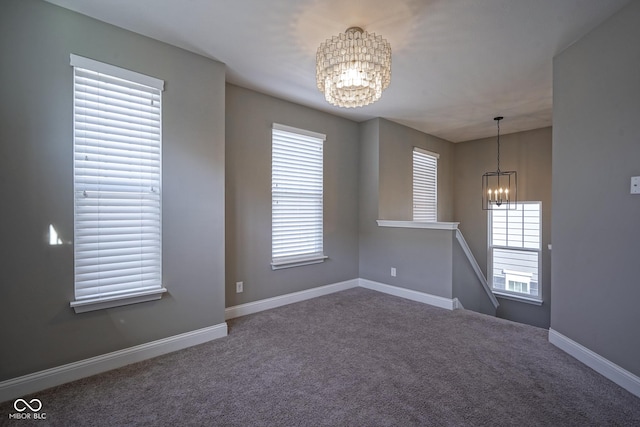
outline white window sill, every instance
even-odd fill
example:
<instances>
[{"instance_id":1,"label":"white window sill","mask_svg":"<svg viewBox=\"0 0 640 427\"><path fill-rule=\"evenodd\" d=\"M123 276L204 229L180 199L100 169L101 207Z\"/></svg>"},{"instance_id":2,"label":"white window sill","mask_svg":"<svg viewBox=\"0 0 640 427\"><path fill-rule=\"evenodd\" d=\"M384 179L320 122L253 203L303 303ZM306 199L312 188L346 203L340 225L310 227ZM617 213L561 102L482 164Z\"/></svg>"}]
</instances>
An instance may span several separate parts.
<instances>
[{"instance_id":1,"label":"white window sill","mask_svg":"<svg viewBox=\"0 0 640 427\"><path fill-rule=\"evenodd\" d=\"M437 222L415 221L407 221L385 220L377 220L378 226L383 227L408 228L434 229L455 230L458 228L459 222Z\"/></svg>"},{"instance_id":2,"label":"white window sill","mask_svg":"<svg viewBox=\"0 0 640 427\"><path fill-rule=\"evenodd\" d=\"M507 293L502 292L494 290L493 292L496 297L515 301L540 306L543 304L543 301L539 299Z\"/></svg>"},{"instance_id":3,"label":"white window sill","mask_svg":"<svg viewBox=\"0 0 640 427\"><path fill-rule=\"evenodd\" d=\"M75 313L81 313L98 310L111 308L126 305L161 299L163 293L167 292L166 288L158 289L120 296L78 301L74 301L70 303L71 307L75 310Z\"/></svg>"},{"instance_id":4,"label":"white window sill","mask_svg":"<svg viewBox=\"0 0 640 427\"><path fill-rule=\"evenodd\" d=\"M277 260L273 260L271 263L272 270L275 270L315 264L324 262L328 257L324 255L313 255L315 256L297 257L285 258Z\"/></svg>"}]
</instances>

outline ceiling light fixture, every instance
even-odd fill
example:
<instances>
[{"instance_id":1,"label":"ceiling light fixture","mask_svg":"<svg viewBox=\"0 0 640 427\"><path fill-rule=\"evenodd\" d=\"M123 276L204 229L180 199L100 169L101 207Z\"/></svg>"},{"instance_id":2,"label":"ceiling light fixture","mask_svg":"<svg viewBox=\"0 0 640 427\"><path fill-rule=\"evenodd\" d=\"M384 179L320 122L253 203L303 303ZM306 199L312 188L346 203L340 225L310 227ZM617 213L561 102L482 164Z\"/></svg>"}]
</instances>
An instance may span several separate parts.
<instances>
[{"instance_id":1,"label":"ceiling light fixture","mask_svg":"<svg viewBox=\"0 0 640 427\"><path fill-rule=\"evenodd\" d=\"M500 116L494 118L497 125L497 170L492 172L486 172L482 177L482 210L507 209L517 209L517 171L500 171L500 121L504 118Z\"/></svg>"},{"instance_id":2,"label":"ceiling light fixture","mask_svg":"<svg viewBox=\"0 0 640 427\"><path fill-rule=\"evenodd\" d=\"M383 90L387 88L390 82L391 74L391 46L382 36L377 36L373 33L369 33L358 27L351 27L341 34L325 41L318 47L316 61L316 75L318 89L323 92L327 101L336 106L350 108L365 106L379 100Z\"/></svg>"}]
</instances>

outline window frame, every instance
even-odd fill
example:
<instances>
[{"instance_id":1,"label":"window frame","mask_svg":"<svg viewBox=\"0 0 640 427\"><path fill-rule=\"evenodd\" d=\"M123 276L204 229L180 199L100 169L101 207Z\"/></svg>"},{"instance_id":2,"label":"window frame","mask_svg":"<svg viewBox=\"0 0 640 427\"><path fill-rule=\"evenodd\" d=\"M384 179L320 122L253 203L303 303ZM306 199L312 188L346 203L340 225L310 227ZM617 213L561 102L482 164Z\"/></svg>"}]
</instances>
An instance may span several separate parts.
<instances>
[{"instance_id":1,"label":"window frame","mask_svg":"<svg viewBox=\"0 0 640 427\"><path fill-rule=\"evenodd\" d=\"M76 313L80 313L159 299L166 290L162 285L162 98L164 81L153 77L77 55L70 54L73 79L73 105L72 124L73 128L74 226L74 300L69 303ZM116 236L115 228L122 227L121 222L102 225L111 221L142 221L149 215L154 216L151 226L154 230L151 246L140 244L138 255L130 255L137 249L131 244L140 238L114 239L116 255L104 255L103 236ZM148 93L153 101L158 100L157 113L149 113L148 119L143 119L143 108L136 110L137 114L129 113L130 107L109 106L108 102L116 103L136 99L139 93ZM145 120L157 129L157 141L149 146L149 139L135 136L144 125ZM124 155L125 147L113 148L122 137L141 141L131 144L131 148L139 148L140 157ZM139 210L119 204L123 194L128 199L139 193L141 202ZM111 85L107 91L99 92L105 98L91 101L91 89ZM136 187L144 187L148 175L152 183L148 190L150 196L145 197L143 192L131 191ZM123 275L123 270L136 261L141 273ZM123 281L125 277L138 276L125 282L105 279L104 271L110 271ZM88 197L91 193L95 194L94 200L105 200L94 205L82 203L80 197ZM133 167L132 159L138 161L138 172L131 169L131 176L123 170ZM110 209L124 212L115 219L106 212ZM96 156L90 162L79 166L78 162L89 160L88 156ZM158 172L143 172L144 164ZM122 179L136 176L137 184ZM114 173L120 173L119 183L115 185ZM130 234L142 236L142 225L140 229ZM105 95L113 87L117 95ZM150 202L151 208L142 206L144 201ZM113 267L109 270L102 268L110 263ZM127 131L133 125L138 126L137 130ZM158 154L143 154L151 149ZM111 185L108 191L101 187ZM107 164L112 164L110 168L102 168ZM104 176L104 170L112 174ZM107 234L99 230L111 230ZM130 93L135 98L126 98ZM111 132L102 132L103 127ZM112 167L119 163L125 165Z\"/></svg>"},{"instance_id":2,"label":"window frame","mask_svg":"<svg viewBox=\"0 0 640 427\"><path fill-rule=\"evenodd\" d=\"M423 149L419 147L413 147L412 154L412 220L416 222L438 222L438 162L440 155L437 153ZM420 175L417 173L416 160L423 162L432 162L434 165L434 170L426 173L434 174L432 182L424 176L420 179ZM433 215L416 212L420 210L424 211L433 209ZM424 201L419 200L420 197L428 197L432 195L432 199L428 199Z\"/></svg>"},{"instance_id":3,"label":"window frame","mask_svg":"<svg viewBox=\"0 0 640 427\"><path fill-rule=\"evenodd\" d=\"M324 262L328 258L324 253L324 145L327 135L276 123L273 122L271 136L271 199L272 203L271 216L271 269L275 270L302 266ZM312 231L306 232L307 240L296 240L283 237L284 228L297 225L287 224L282 221L283 212L275 208L284 196L291 203L302 203L296 207L308 208L309 203L321 206L312 212L315 216L307 220L305 225ZM298 160L285 157L292 155L286 152L292 149L293 145L287 146L286 138L291 139L290 144L294 141L298 141L302 144L308 144L310 150L314 146L320 150L320 159L311 151L307 153L310 162L302 166L298 165L298 175L290 172L283 175L280 162L288 163ZM308 249L297 251L285 250L286 243L295 243L305 245ZM290 189L279 191L275 189L284 182ZM282 154L276 158L276 145ZM306 182L307 188L300 188L300 182ZM319 175L319 180L309 184L310 178L317 179ZM292 192L292 186L297 188L298 192ZM320 236L314 239L310 237L315 234Z\"/></svg>"},{"instance_id":4,"label":"window frame","mask_svg":"<svg viewBox=\"0 0 640 427\"><path fill-rule=\"evenodd\" d=\"M488 233L487 258L487 276L492 292L501 297L518 301L541 305L543 300L542 283L542 229L543 225L542 216L542 201L518 201L516 204L516 209L504 209L508 222L508 216L522 212L521 206L528 205L537 205L538 218L538 228L537 230L538 248L530 248L524 247L524 242L522 246L508 245L499 245L493 244L493 218L495 209L488 211L487 219L488 223L487 229ZM493 272L494 266L494 249L505 251L511 251L536 253L537 257L537 279L538 295L533 295L526 293L518 292L507 289L507 281L508 277L514 278L521 278L530 274L528 273L503 269L505 276L505 289L496 289L494 286L494 276ZM526 283L529 289L531 280ZM524 233L524 222L523 224L523 235Z\"/></svg>"}]
</instances>

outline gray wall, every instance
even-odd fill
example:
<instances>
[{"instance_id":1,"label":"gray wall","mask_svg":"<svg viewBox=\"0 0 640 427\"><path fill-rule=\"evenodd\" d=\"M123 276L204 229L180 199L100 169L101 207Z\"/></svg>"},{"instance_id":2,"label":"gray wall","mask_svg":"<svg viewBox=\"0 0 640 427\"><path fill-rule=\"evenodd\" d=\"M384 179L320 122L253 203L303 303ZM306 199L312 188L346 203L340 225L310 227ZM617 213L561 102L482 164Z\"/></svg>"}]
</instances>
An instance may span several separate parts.
<instances>
[{"instance_id":1,"label":"gray wall","mask_svg":"<svg viewBox=\"0 0 640 427\"><path fill-rule=\"evenodd\" d=\"M375 119L360 124L360 160L359 167L360 211L359 215L360 247L359 274L362 278L444 297L451 298L452 265L451 256L452 247L451 230L406 229L378 227L376 222L381 216L395 220L410 220L412 197L412 148L417 146L434 151L444 149L439 161L439 194L448 194L450 190L448 175L451 158L445 141L436 138L383 119ZM452 212L445 199L441 212ZM390 271L391 267L397 268L397 277L391 277Z\"/></svg>"},{"instance_id":2,"label":"gray wall","mask_svg":"<svg viewBox=\"0 0 640 427\"><path fill-rule=\"evenodd\" d=\"M493 305L484 287L478 278L461 245L457 240L454 232L452 233L453 243L453 256L452 289L452 296L460 301L465 309L474 311L494 316L496 315L496 309Z\"/></svg>"},{"instance_id":3,"label":"gray wall","mask_svg":"<svg viewBox=\"0 0 640 427\"><path fill-rule=\"evenodd\" d=\"M453 144L447 141L384 119L379 119L379 197L378 218L392 220L412 220L413 216L412 202L413 198L413 148L417 147L440 154L438 162L438 221L452 221L453 207Z\"/></svg>"},{"instance_id":4,"label":"gray wall","mask_svg":"<svg viewBox=\"0 0 640 427\"><path fill-rule=\"evenodd\" d=\"M555 330L635 374L640 376L640 311L637 306L640 301L640 195L630 195L630 177L640 175L640 52L638 45L640 38L640 2L634 1L599 27L556 57L554 61L553 164L553 250L551 327Z\"/></svg>"},{"instance_id":5,"label":"gray wall","mask_svg":"<svg viewBox=\"0 0 640 427\"><path fill-rule=\"evenodd\" d=\"M377 242L375 234L375 227L377 227L379 195L379 128L381 119L376 118L359 124L359 160L358 167L359 211L359 277L364 277L363 274L369 269L370 261L369 249Z\"/></svg>"},{"instance_id":6,"label":"gray wall","mask_svg":"<svg viewBox=\"0 0 640 427\"><path fill-rule=\"evenodd\" d=\"M3 84L0 106L0 193L3 203L0 225L1 256L0 263L0 381L223 322L224 308L224 65L40 1L28 0L4 0L0 17L0 80ZM163 283L169 291L161 300L76 315L68 305L74 299L73 245L47 246L48 224L53 223L64 241L73 241L72 146L72 69L69 64L70 52L157 77L166 81L163 102Z\"/></svg>"},{"instance_id":7,"label":"gray wall","mask_svg":"<svg viewBox=\"0 0 640 427\"><path fill-rule=\"evenodd\" d=\"M372 226L376 224L378 218L379 194L379 180L380 134L379 130L381 119L377 118L359 124L359 152L358 173L359 205L359 227L360 259L362 259L362 252L368 244L366 231Z\"/></svg>"},{"instance_id":8,"label":"gray wall","mask_svg":"<svg viewBox=\"0 0 640 427\"><path fill-rule=\"evenodd\" d=\"M354 122L232 85L227 85L226 108L226 162L227 174L226 197L227 230L226 243L226 305L231 306L338 282L358 278L358 125ZM270 266L271 258L271 131L273 122L326 134L324 149L324 252L330 258L323 263L273 271ZM235 281L244 281L244 293L236 294Z\"/></svg>"},{"instance_id":9,"label":"gray wall","mask_svg":"<svg viewBox=\"0 0 640 427\"><path fill-rule=\"evenodd\" d=\"M516 170L518 174L518 199L522 201L542 201L542 289L543 305L539 306L498 298L500 304L496 316L541 327L548 328L550 323L551 289L551 255L547 247L550 242L551 234L551 167L552 131L550 127L507 135L501 135L501 170ZM486 278L487 254L487 212L481 209L481 178L483 173L496 169L496 137L455 144L454 178L454 205L455 219L460 222L460 228Z\"/></svg>"}]
</instances>

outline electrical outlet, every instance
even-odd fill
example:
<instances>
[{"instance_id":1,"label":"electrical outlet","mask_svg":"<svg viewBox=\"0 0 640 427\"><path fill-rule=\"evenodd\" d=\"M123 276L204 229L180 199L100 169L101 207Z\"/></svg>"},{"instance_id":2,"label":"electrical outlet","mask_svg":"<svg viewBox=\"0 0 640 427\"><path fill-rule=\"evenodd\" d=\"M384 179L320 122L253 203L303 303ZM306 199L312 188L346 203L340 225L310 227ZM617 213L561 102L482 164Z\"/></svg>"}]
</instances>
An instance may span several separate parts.
<instances>
[{"instance_id":1,"label":"electrical outlet","mask_svg":"<svg viewBox=\"0 0 640 427\"><path fill-rule=\"evenodd\" d=\"M391 275L392 277L396 277L397 273L397 271L395 267L391 267Z\"/></svg>"},{"instance_id":2,"label":"electrical outlet","mask_svg":"<svg viewBox=\"0 0 640 427\"><path fill-rule=\"evenodd\" d=\"M243 282L239 281L241 282L236 282L236 293L242 293L243 291Z\"/></svg>"},{"instance_id":3,"label":"electrical outlet","mask_svg":"<svg viewBox=\"0 0 640 427\"><path fill-rule=\"evenodd\" d=\"M636 177L631 177L631 188L630 193L633 194L640 194L640 176L634 176Z\"/></svg>"}]
</instances>

